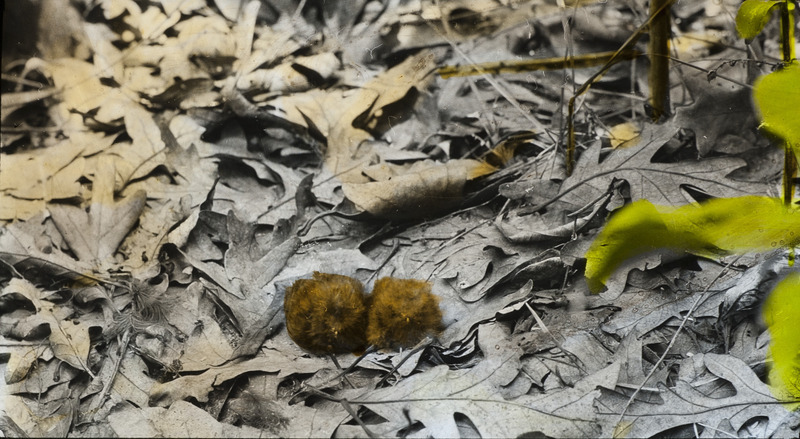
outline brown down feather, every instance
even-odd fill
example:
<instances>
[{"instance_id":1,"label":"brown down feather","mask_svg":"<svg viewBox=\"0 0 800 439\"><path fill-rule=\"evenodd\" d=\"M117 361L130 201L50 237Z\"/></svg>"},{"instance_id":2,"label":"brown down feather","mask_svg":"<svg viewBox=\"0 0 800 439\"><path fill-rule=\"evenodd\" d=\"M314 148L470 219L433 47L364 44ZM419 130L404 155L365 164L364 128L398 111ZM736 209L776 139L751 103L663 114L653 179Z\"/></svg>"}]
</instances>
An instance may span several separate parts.
<instances>
[{"instance_id":1,"label":"brown down feather","mask_svg":"<svg viewBox=\"0 0 800 439\"><path fill-rule=\"evenodd\" d=\"M438 305L439 298L431 293L432 286L429 282L413 279L401 279L386 277L377 280L369 299L368 323L367 328L367 343L381 349L391 349L412 347L428 335L436 335L443 329L442 320L442 313Z\"/></svg>"},{"instance_id":2,"label":"brown down feather","mask_svg":"<svg viewBox=\"0 0 800 439\"><path fill-rule=\"evenodd\" d=\"M367 306L363 286L358 280L343 275L314 272L312 279L298 279L287 289L284 305L287 330L292 340L301 348L311 353L320 355L352 352L356 354L363 352L366 346Z\"/></svg>"}]
</instances>

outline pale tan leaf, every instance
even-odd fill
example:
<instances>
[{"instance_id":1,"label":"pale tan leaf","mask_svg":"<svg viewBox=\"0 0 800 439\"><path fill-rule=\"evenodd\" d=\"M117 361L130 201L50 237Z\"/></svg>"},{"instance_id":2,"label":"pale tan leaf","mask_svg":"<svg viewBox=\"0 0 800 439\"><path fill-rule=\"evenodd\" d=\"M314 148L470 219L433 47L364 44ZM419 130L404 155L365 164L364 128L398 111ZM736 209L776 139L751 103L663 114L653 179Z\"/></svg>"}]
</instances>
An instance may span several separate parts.
<instances>
[{"instance_id":1,"label":"pale tan leaf","mask_svg":"<svg viewBox=\"0 0 800 439\"><path fill-rule=\"evenodd\" d=\"M14 154L0 154L0 191L18 198L27 199L39 199L46 200L72 197L78 194L80 190L80 184L77 180L83 173L82 162L79 171L75 172L74 164L81 158L87 146L72 142L63 142L51 148L48 154L44 154L40 151L21 152Z\"/></svg>"},{"instance_id":2,"label":"pale tan leaf","mask_svg":"<svg viewBox=\"0 0 800 439\"><path fill-rule=\"evenodd\" d=\"M365 182L359 171L370 154L369 148L363 148L362 143L371 137L367 129L374 129L378 120L387 116L383 112L385 107L406 97L413 90L420 91L426 89L432 79L433 55L429 52L423 51L382 73L355 90L346 91L314 90L301 94L294 94L277 98L268 102L281 112L280 116L295 123L317 130L328 139L325 161L326 168L344 182Z\"/></svg>"},{"instance_id":3,"label":"pale tan leaf","mask_svg":"<svg viewBox=\"0 0 800 439\"><path fill-rule=\"evenodd\" d=\"M175 299L180 301L180 306L173 306L166 310L166 319L186 336L185 340L179 340L174 357L181 363L183 371L201 371L222 364L229 359L233 349L227 341L219 325L212 317L215 311L212 303L204 292L204 286L199 282L195 282L180 292L180 296Z\"/></svg>"},{"instance_id":4,"label":"pale tan leaf","mask_svg":"<svg viewBox=\"0 0 800 439\"><path fill-rule=\"evenodd\" d=\"M627 122L615 125L608 130L607 137L609 138L612 148L627 148L636 146L640 140L640 135L642 130L640 126L632 122Z\"/></svg>"},{"instance_id":5,"label":"pale tan leaf","mask_svg":"<svg viewBox=\"0 0 800 439\"><path fill-rule=\"evenodd\" d=\"M123 79L122 75L124 67L123 63L120 62L123 58L122 52L111 43L116 39L116 35L104 24L85 23L84 28L92 47L94 53L93 60L95 66L101 77L106 77L115 79L118 83L122 83Z\"/></svg>"},{"instance_id":6,"label":"pale tan leaf","mask_svg":"<svg viewBox=\"0 0 800 439\"><path fill-rule=\"evenodd\" d=\"M242 9L242 14L233 27L234 39L236 46L236 51L235 56L237 60L233 68L240 72L240 63L248 57L252 50L252 45L259 11L262 3L257 0L251 0Z\"/></svg>"},{"instance_id":7,"label":"pale tan leaf","mask_svg":"<svg viewBox=\"0 0 800 439\"><path fill-rule=\"evenodd\" d=\"M138 29L143 39L147 40L151 39L155 39L163 35L165 31L175 25L180 19L181 15L179 11L174 11L168 16L163 13L160 9L154 6L151 6L139 16L129 15L124 17L123 20L130 25Z\"/></svg>"},{"instance_id":8,"label":"pale tan leaf","mask_svg":"<svg viewBox=\"0 0 800 439\"><path fill-rule=\"evenodd\" d=\"M444 164L438 165L428 161L426 166L420 166L408 173L392 177L384 181L361 183L344 183L342 189L346 197L361 209L378 217L391 218L417 218L430 215L453 206L462 200L464 185L476 170L483 168L485 164L476 160L464 159L450 161Z\"/></svg>"},{"instance_id":9,"label":"pale tan leaf","mask_svg":"<svg viewBox=\"0 0 800 439\"><path fill-rule=\"evenodd\" d=\"M68 363L79 370L88 370L87 360L90 347L90 339L88 327L80 323L65 320L64 308L56 308L54 303L46 300L46 294L37 288L27 280L17 278L13 278L3 290L1 294L18 293L30 301L36 310L36 315L50 327L49 341L55 357Z\"/></svg>"},{"instance_id":10,"label":"pale tan leaf","mask_svg":"<svg viewBox=\"0 0 800 439\"><path fill-rule=\"evenodd\" d=\"M224 56L236 56L236 43L235 38L230 28L224 19L216 15L210 17L196 16L180 22L174 27L178 31L177 44L185 55L197 55L213 57Z\"/></svg>"},{"instance_id":11,"label":"pale tan leaf","mask_svg":"<svg viewBox=\"0 0 800 439\"><path fill-rule=\"evenodd\" d=\"M317 371L319 367L318 361L314 359L289 357L282 353L272 350L264 350L256 358L240 361L235 361L218 367L214 367L199 375L187 375L165 383L156 385L152 388L150 396L151 404L164 407L171 405L175 402L191 397L201 402L208 401L208 394L213 390L213 386L235 378L243 374L254 372L265 372L274 373L279 372L280 376L287 376L293 373L312 373Z\"/></svg>"},{"instance_id":12,"label":"pale tan leaf","mask_svg":"<svg viewBox=\"0 0 800 439\"><path fill-rule=\"evenodd\" d=\"M100 106L107 100L109 95L115 90L100 83L100 74L94 65L74 58L62 58L49 63L46 68L47 72L51 75L56 86L61 92L63 102L70 108L80 113L86 113Z\"/></svg>"},{"instance_id":13,"label":"pale tan leaf","mask_svg":"<svg viewBox=\"0 0 800 439\"><path fill-rule=\"evenodd\" d=\"M179 11L183 14L190 14L206 6L206 0L159 0L164 10L168 15L175 11Z\"/></svg>"},{"instance_id":14,"label":"pale tan leaf","mask_svg":"<svg viewBox=\"0 0 800 439\"><path fill-rule=\"evenodd\" d=\"M127 133L133 141L128 150L123 152L125 161L117 161L115 165L117 170L126 182L146 176L156 167L164 163L166 149L160 128L153 118L153 114L137 104L131 102L126 106L124 120Z\"/></svg>"},{"instance_id":15,"label":"pale tan leaf","mask_svg":"<svg viewBox=\"0 0 800 439\"><path fill-rule=\"evenodd\" d=\"M64 416L56 414L50 416L40 413L37 409L40 404L28 398L21 397L16 395L5 395L0 393L3 403L5 414L13 420L24 432L30 436L38 436L43 437L52 436L56 436L61 424L65 422Z\"/></svg>"},{"instance_id":16,"label":"pale tan leaf","mask_svg":"<svg viewBox=\"0 0 800 439\"><path fill-rule=\"evenodd\" d=\"M263 432L255 428L247 426L237 426L219 422L208 412L186 401L179 401L168 408L154 407L139 408L128 405L123 405L117 410L109 415L108 420L113 431L121 437L175 437L198 438L234 438L263 437Z\"/></svg>"},{"instance_id":17,"label":"pale tan leaf","mask_svg":"<svg viewBox=\"0 0 800 439\"><path fill-rule=\"evenodd\" d=\"M70 137L48 148L44 155L40 150L10 154L0 154L0 209L0 219L25 219L43 211L46 201L61 199L83 199L84 189L79 180L91 171L87 168L85 158L109 147L116 136L108 136L102 133L86 132L71 132Z\"/></svg>"},{"instance_id":18,"label":"pale tan leaf","mask_svg":"<svg viewBox=\"0 0 800 439\"><path fill-rule=\"evenodd\" d=\"M224 17L231 21L236 21L243 4L245 0L214 0L214 3L220 11Z\"/></svg>"},{"instance_id":19,"label":"pale tan leaf","mask_svg":"<svg viewBox=\"0 0 800 439\"><path fill-rule=\"evenodd\" d=\"M21 347L10 350L8 360L5 371L5 383L8 385L19 382L26 378L34 363L43 358L46 351L50 352L52 358L52 353L49 347L45 346L21 346Z\"/></svg>"},{"instance_id":20,"label":"pale tan leaf","mask_svg":"<svg viewBox=\"0 0 800 439\"><path fill-rule=\"evenodd\" d=\"M101 0L100 3L105 18L109 20L118 17L127 11L133 15L141 15L141 10L137 4L132 0Z\"/></svg>"},{"instance_id":21,"label":"pale tan leaf","mask_svg":"<svg viewBox=\"0 0 800 439\"><path fill-rule=\"evenodd\" d=\"M327 52L306 57L299 57L289 62L278 65L271 69L259 69L242 76L237 82L237 88L246 91L255 90L277 92L292 92L308 90L314 86L308 78L293 66L297 65L312 70L322 78L328 78L341 68L341 63L335 54Z\"/></svg>"},{"instance_id":22,"label":"pale tan leaf","mask_svg":"<svg viewBox=\"0 0 800 439\"><path fill-rule=\"evenodd\" d=\"M246 74L252 72L261 65L272 64L277 60L290 55L299 50L302 46L292 39L292 32L282 31L279 25L262 29L260 34L256 40L252 42L252 50L246 58L239 58L241 74ZM281 19L285 19L282 15Z\"/></svg>"},{"instance_id":23,"label":"pale tan leaf","mask_svg":"<svg viewBox=\"0 0 800 439\"><path fill-rule=\"evenodd\" d=\"M111 258L119 245L138 219L145 204L145 194L142 190L118 202L114 202L114 183L116 171L112 159L107 155L100 162L94 182L92 203L88 213L82 209L66 205L50 205L50 211L57 228L79 260L106 265L112 262Z\"/></svg>"}]
</instances>

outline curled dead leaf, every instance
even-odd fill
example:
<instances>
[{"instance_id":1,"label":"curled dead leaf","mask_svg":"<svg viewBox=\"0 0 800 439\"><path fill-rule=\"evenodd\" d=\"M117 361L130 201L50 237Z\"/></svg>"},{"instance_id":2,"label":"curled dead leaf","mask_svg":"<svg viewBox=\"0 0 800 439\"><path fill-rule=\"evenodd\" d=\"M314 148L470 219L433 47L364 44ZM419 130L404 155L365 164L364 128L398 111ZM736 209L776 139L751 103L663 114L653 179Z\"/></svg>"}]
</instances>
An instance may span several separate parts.
<instances>
[{"instance_id":1,"label":"curled dead leaf","mask_svg":"<svg viewBox=\"0 0 800 439\"><path fill-rule=\"evenodd\" d=\"M440 166L428 161L419 163L404 174L389 177L385 180L362 183L345 183L342 187L345 196L359 208L377 217L403 219L422 217L457 205L463 197L463 188L466 181L494 172L495 168L481 161L468 159L450 161Z\"/></svg>"}]
</instances>

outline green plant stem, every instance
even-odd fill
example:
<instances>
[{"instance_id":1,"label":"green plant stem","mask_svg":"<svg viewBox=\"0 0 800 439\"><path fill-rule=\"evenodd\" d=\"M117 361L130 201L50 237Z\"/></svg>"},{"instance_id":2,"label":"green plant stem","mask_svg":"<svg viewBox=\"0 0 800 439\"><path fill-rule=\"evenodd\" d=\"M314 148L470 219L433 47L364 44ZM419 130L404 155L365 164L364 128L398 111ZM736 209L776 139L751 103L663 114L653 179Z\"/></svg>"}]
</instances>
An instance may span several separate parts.
<instances>
[{"instance_id":1,"label":"green plant stem","mask_svg":"<svg viewBox=\"0 0 800 439\"><path fill-rule=\"evenodd\" d=\"M794 6L790 1L786 0L780 6L781 45L783 58L784 63L789 64L795 60L794 25L793 13ZM788 141L784 141L784 148L785 152L783 176L783 196L784 202L787 206L791 205L794 194L794 181L798 174L798 163L793 151L792 145Z\"/></svg>"},{"instance_id":2,"label":"green plant stem","mask_svg":"<svg viewBox=\"0 0 800 439\"><path fill-rule=\"evenodd\" d=\"M798 174L798 163L793 151L792 146L789 142L785 141L784 144L784 150L785 154L784 158L783 181L783 201L786 206L790 206L794 196L794 182Z\"/></svg>"},{"instance_id":3,"label":"green plant stem","mask_svg":"<svg viewBox=\"0 0 800 439\"><path fill-rule=\"evenodd\" d=\"M788 0L781 3L780 7L781 43L783 58L784 63L791 63L796 57L795 53L794 34L794 21L792 11L793 13L794 5Z\"/></svg>"},{"instance_id":4,"label":"green plant stem","mask_svg":"<svg viewBox=\"0 0 800 439\"><path fill-rule=\"evenodd\" d=\"M568 104L567 127L567 145L565 157L567 175L570 176L574 168L576 142L574 124L574 118L575 100L590 89L592 85L604 75L619 59L626 51L632 50L640 37L651 24L655 16L652 13L645 22L635 31L609 59L605 65L597 72L588 79L582 85L569 100ZM669 2L660 6L656 13L660 12L672 2L671 0Z\"/></svg>"},{"instance_id":5,"label":"green plant stem","mask_svg":"<svg viewBox=\"0 0 800 439\"><path fill-rule=\"evenodd\" d=\"M669 104L669 43L671 22L670 17L670 6L673 0L651 0L650 5L650 13L652 17L649 32L648 54L650 61L650 65L648 79L650 91L650 97L649 101L652 111L651 118L653 122L657 122L667 111Z\"/></svg>"}]
</instances>

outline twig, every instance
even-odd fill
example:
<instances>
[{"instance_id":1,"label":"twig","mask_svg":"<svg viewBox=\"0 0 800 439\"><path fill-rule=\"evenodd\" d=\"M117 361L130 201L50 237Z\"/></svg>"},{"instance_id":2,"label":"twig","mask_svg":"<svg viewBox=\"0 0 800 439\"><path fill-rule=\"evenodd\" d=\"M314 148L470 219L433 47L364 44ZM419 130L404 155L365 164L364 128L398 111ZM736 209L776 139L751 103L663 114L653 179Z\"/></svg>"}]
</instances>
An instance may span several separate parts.
<instances>
[{"instance_id":1,"label":"twig","mask_svg":"<svg viewBox=\"0 0 800 439\"><path fill-rule=\"evenodd\" d=\"M343 398L340 401L341 404L351 417L360 425L367 435L371 438L377 438L378 436L374 434L360 418L355 411L348 401L348 400Z\"/></svg>"},{"instance_id":2,"label":"twig","mask_svg":"<svg viewBox=\"0 0 800 439\"><path fill-rule=\"evenodd\" d=\"M428 339L427 342L420 345L413 349L392 368L382 379L378 381L375 386L376 388L385 383L388 378L395 372L409 359L414 355L421 350L426 348L431 345L432 340Z\"/></svg>"},{"instance_id":3,"label":"twig","mask_svg":"<svg viewBox=\"0 0 800 439\"><path fill-rule=\"evenodd\" d=\"M538 315L538 314L530 305L527 300L524 303L527 308L532 315L543 332L551 337L555 344L561 351L575 363L574 365L578 368L581 372L586 373L585 364L577 356L570 352L562 346L562 344L555 336L546 326L542 319Z\"/></svg>"},{"instance_id":4,"label":"twig","mask_svg":"<svg viewBox=\"0 0 800 439\"><path fill-rule=\"evenodd\" d=\"M102 390L93 404L87 412L95 414L99 409L110 392L110 390L119 372L120 367L130 341L132 332L131 327L127 328L120 341L118 349L118 355L114 362L113 370L110 376L106 381Z\"/></svg>"},{"instance_id":5,"label":"twig","mask_svg":"<svg viewBox=\"0 0 800 439\"><path fill-rule=\"evenodd\" d=\"M541 132L547 132L546 127L537 119L532 116L527 112L523 110L521 104L503 87L492 77L484 71L482 71L482 77L494 87L500 94L504 98L527 120L538 130ZM469 63L477 66L477 63L468 55L464 52L446 35L442 35L435 27L431 26L433 30L440 34L454 50L456 52ZM448 24L442 15L443 25L447 28ZM438 0L435 3L441 11L441 6Z\"/></svg>"},{"instance_id":6,"label":"twig","mask_svg":"<svg viewBox=\"0 0 800 439\"><path fill-rule=\"evenodd\" d=\"M341 373L337 376L341 376L353 389L357 388L355 386L349 379L345 373L344 369L342 368L334 354L329 354L329 357L340 371Z\"/></svg>"}]
</instances>

